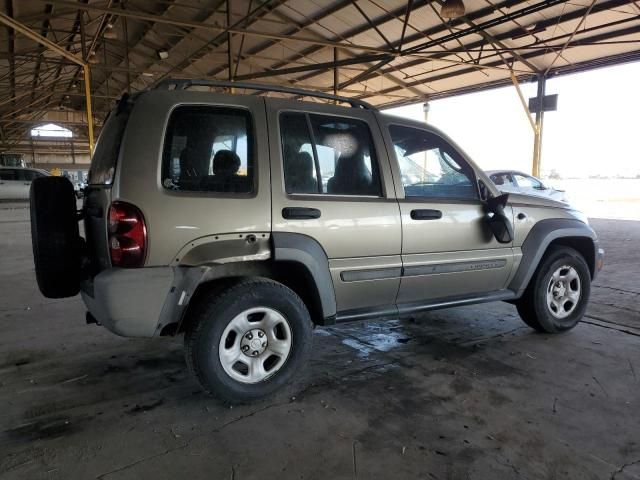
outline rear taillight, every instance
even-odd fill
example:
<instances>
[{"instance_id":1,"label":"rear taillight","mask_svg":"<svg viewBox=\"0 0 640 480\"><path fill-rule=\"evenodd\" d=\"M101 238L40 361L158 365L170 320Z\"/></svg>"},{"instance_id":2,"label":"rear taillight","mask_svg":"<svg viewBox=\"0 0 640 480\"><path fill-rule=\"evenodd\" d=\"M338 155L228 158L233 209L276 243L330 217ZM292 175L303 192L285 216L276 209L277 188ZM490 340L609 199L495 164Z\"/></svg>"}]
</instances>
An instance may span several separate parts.
<instances>
[{"instance_id":1,"label":"rear taillight","mask_svg":"<svg viewBox=\"0 0 640 480\"><path fill-rule=\"evenodd\" d=\"M143 215L137 207L128 203L120 201L112 202L109 212L109 242L110 254L112 266L132 268L143 266L145 260L147 239L146 228Z\"/></svg>"}]
</instances>

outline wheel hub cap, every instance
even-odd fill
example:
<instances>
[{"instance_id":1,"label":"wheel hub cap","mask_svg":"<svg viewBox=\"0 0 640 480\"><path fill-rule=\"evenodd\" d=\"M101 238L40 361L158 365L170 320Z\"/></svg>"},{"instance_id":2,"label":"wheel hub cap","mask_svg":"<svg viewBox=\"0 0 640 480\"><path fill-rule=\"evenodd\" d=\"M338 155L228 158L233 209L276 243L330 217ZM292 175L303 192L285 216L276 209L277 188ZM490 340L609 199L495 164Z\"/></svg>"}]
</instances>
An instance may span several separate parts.
<instances>
[{"instance_id":1,"label":"wheel hub cap","mask_svg":"<svg viewBox=\"0 0 640 480\"><path fill-rule=\"evenodd\" d=\"M241 345L241 349L244 354L251 357L262 355L265 351L268 345L268 341L265 332L260 329L253 329L242 336Z\"/></svg>"},{"instance_id":2,"label":"wheel hub cap","mask_svg":"<svg viewBox=\"0 0 640 480\"><path fill-rule=\"evenodd\" d=\"M277 372L284 365L288 358L292 347L292 332L288 321L279 311L266 307L258 307L245 310L229 321L221 337L218 349L218 355L221 365L226 373L233 379L242 383L256 383L266 380Z\"/></svg>"},{"instance_id":3,"label":"wheel hub cap","mask_svg":"<svg viewBox=\"0 0 640 480\"><path fill-rule=\"evenodd\" d=\"M581 280L575 268L571 266L565 265L555 270L550 279L547 291L547 304L550 312L555 318L562 319L567 317L574 311L578 304L581 297Z\"/></svg>"}]
</instances>

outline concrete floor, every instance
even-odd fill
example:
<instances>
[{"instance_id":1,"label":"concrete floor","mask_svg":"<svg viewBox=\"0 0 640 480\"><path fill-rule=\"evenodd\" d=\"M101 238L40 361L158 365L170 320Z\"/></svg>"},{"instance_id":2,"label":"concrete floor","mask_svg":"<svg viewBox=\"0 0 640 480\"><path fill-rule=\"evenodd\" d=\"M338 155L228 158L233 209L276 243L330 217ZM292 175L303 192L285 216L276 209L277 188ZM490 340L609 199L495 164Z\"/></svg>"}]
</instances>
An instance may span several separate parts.
<instances>
[{"instance_id":1,"label":"concrete floor","mask_svg":"<svg viewBox=\"0 0 640 480\"><path fill-rule=\"evenodd\" d=\"M0 204L0 406L0 478L5 479L272 479L391 479L640 479L640 267L640 222L593 220L607 251L607 265L596 283L586 321L565 335L551 336L533 333L517 318L514 306L498 303L433 312L415 319L362 323L315 331L313 361L297 387L256 405L230 408L203 394L184 368L181 339L136 340L116 337L100 327L84 325L84 308L79 298L51 301L38 294L33 272L27 208Z\"/></svg>"}]
</instances>

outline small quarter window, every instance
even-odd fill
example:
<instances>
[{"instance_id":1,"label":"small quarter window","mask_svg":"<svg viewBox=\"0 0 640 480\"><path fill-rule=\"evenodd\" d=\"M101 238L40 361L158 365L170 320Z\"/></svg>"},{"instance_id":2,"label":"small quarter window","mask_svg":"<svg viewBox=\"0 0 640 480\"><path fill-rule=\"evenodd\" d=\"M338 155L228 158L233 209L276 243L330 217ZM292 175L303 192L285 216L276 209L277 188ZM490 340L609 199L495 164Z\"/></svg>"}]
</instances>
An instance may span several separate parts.
<instances>
[{"instance_id":1,"label":"small quarter window","mask_svg":"<svg viewBox=\"0 0 640 480\"><path fill-rule=\"evenodd\" d=\"M248 111L240 109L221 107L185 106L178 108L172 113L166 133L163 154L162 179L164 187L171 190L228 193L251 193L254 189L254 160L252 152L252 139L251 118Z\"/></svg>"},{"instance_id":2,"label":"small quarter window","mask_svg":"<svg viewBox=\"0 0 640 480\"><path fill-rule=\"evenodd\" d=\"M126 94L120 101L117 108L109 114L106 120L96 144L94 153L92 157L89 173L88 183L94 185L111 185L113 182L118 157L122 141L132 105Z\"/></svg>"}]
</instances>

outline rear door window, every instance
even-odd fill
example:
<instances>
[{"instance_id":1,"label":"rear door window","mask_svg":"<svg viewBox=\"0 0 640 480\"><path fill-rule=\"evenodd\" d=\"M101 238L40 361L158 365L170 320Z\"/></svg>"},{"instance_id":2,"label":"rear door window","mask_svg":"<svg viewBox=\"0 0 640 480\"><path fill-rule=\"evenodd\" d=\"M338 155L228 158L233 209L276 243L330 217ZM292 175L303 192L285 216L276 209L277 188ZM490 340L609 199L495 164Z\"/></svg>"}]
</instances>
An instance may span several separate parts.
<instances>
[{"instance_id":1,"label":"rear door window","mask_svg":"<svg viewBox=\"0 0 640 480\"><path fill-rule=\"evenodd\" d=\"M252 149L253 137L251 118L249 111L236 108L200 106L183 106L175 109L171 116L165 137L162 170L162 182L164 187L170 190L223 193L249 193L254 191L255 166Z\"/></svg>"},{"instance_id":2,"label":"rear door window","mask_svg":"<svg viewBox=\"0 0 640 480\"><path fill-rule=\"evenodd\" d=\"M367 123L359 119L312 114L287 112L280 115L280 124L285 180L286 193L313 193L341 195L382 196L380 176L371 134Z\"/></svg>"}]
</instances>

